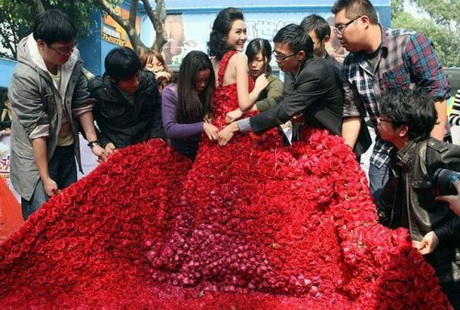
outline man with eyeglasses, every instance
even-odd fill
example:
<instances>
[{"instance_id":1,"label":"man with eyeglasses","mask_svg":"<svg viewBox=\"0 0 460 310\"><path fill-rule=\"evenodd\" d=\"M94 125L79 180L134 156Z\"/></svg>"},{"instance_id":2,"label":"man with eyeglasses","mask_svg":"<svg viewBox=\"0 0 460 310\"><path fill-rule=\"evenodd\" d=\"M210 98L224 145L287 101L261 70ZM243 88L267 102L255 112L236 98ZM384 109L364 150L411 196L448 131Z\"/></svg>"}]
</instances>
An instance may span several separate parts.
<instances>
[{"instance_id":1,"label":"man with eyeglasses","mask_svg":"<svg viewBox=\"0 0 460 310\"><path fill-rule=\"evenodd\" d=\"M391 90L383 95L379 107L381 115L378 119L378 125L380 137L395 147L390 157L389 181L385 186L380 197L376 202L380 222L384 225L393 229L401 227L408 229L414 246L434 268L441 287L455 309L460 309L460 218L451 211L446 203L436 200L434 176L436 171L441 168L460 171L460 147L455 145L434 139L430 135L438 119L433 100L422 88L416 90L406 89Z\"/></svg>"},{"instance_id":2,"label":"man with eyeglasses","mask_svg":"<svg viewBox=\"0 0 460 310\"><path fill-rule=\"evenodd\" d=\"M76 29L67 15L58 10L49 10L37 16L32 34L21 40L18 47L18 63L9 87L9 94L12 110L11 151L11 177L14 188L22 197L21 202L24 220L26 219L46 201L77 180L77 170L76 158L81 171L78 129L81 127L92 151L100 160L106 160L106 151L97 144L97 136L94 125L92 112L93 102L89 97L86 80L82 73L81 61L76 46Z\"/></svg>"},{"instance_id":3,"label":"man with eyeglasses","mask_svg":"<svg viewBox=\"0 0 460 310\"><path fill-rule=\"evenodd\" d=\"M382 95L392 89L419 87L425 89L435 101L435 106L438 113L438 122L432 132L432 136L438 139L443 140L446 118L446 100L449 96L450 86L431 42L422 35L411 30L393 29L385 29L379 24L376 11L369 0L337 0L331 10L335 17L335 32L343 47L350 52L342 65L342 77L345 96L343 135L346 144L354 147L360 128L366 125L362 120L367 114L373 126L376 130L376 141L370 161L369 172L370 187L374 198L378 199L384 184L386 183L389 157L392 146L381 139L377 125L377 119L380 115L378 105Z\"/></svg>"},{"instance_id":4,"label":"man with eyeglasses","mask_svg":"<svg viewBox=\"0 0 460 310\"><path fill-rule=\"evenodd\" d=\"M342 124L343 94L340 81L335 76L332 68L323 58L314 56L312 40L299 25L289 24L278 31L274 38L274 56L279 67L283 72L294 73L295 77L293 91L286 95L282 101L275 106L254 116L231 123L219 133L219 145L226 145L237 131L246 132L251 131L261 133L286 122L301 112L307 125L315 127L324 128L337 135L341 135ZM359 156L369 146L358 142L354 152Z\"/></svg>"}]
</instances>

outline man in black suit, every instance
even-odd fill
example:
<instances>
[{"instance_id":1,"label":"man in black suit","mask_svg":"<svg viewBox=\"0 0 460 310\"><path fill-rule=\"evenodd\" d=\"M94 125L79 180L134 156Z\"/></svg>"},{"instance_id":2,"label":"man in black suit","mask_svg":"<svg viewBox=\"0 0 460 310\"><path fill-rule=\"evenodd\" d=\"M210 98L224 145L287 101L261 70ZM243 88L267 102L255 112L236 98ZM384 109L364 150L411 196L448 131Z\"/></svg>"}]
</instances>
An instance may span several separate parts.
<instances>
[{"instance_id":1,"label":"man in black suit","mask_svg":"<svg viewBox=\"0 0 460 310\"><path fill-rule=\"evenodd\" d=\"M246 132L251 131L261 133L286 122L302 112L306 125L328 129L332 134L341 135L344 97L340 82L336 77L331 66L322 58L313 55L313 43L311 39L299 25L289 24L278 31L274 38L275 47L274 55L280 69L284 72L292 72L296 73L293 90L277 105L257 115L231 123L219 133L219 145L226 145L237 131ZM370 138L360 140L364 143L358 143L354 151L359 156L370 146Z\"/></svg>"}]
</instances>

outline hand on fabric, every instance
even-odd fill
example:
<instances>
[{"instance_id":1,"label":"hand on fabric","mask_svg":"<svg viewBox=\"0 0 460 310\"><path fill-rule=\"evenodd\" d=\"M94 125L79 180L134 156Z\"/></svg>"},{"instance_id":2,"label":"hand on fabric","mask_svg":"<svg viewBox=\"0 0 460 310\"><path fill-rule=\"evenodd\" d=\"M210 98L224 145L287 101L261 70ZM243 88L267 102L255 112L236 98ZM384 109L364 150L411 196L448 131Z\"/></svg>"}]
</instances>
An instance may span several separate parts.
<instances>
[{"instance_id":1,"label":"hand on fabric","mask_svg":"<svg viewBox=\"0 0 460 310\"><path fill-rule=\"evenodd\" d=\"M107 161L108 154L106 150L99 145L97 144L95 144L91 149L92 153L98 157L98 161Z\"/></svg>"},{"instance_id":2,"label":"hand on fabric","mask_svg":"<svg viewBox=\"0 0 460 310\"><path fill-rule=\"evenodd\" d=\"M217 140L219 136L219 129L210 123L206 122L204 122L203 127L204 131L210 140L213 141Z\"/></svg>"},{"instance_id":3,"label":"hand on fabric","mask_svg":"<svg viewBox=\"0 0 460 310\"><path fill-rule=\"evenodd\" d=\"M48 180L43 181L45 192L49 197L52 197L60 193L60 190L59 190L56 182L50 178L46 179Z\"/></svg>"},{"instance_id":4,"label":"hand on fabric","mask_svg":"<svg viewBox=\"0 0 460 310\"><path fill-rule=\"evenodd\" d=\"M265 74L262 74L258 77L257 78L255 82L255 86L254 89L262 90L266 88L268 85L268 81Z\"/></svg>"},{"instance_id":5,"label":"hand on fabric","mask_svg":"<svg viewBox=\"0 0 460 310\"><path fill-rule=\"evenodd\" d=\"M238 107L238 109L231 111L226 114L226 118L225 121L228 125L229 124L241 118L243 114L243 113Z\"/></svg>"},{"instance_id":6,"label":"hand on fabric","mask_svg":"<svg viewBox=\"0 0 460 310\"><path fill-rule=\"evenodd\" d=\"M109 143L105 146L105 150L109 156L110 155L116 150L116 149L115 145L111 142Z\"/></svg>"},{"instance_id":7,"label":"hand on fabric","mask_svg":"<svg viewBox=\"0 0 460 310\"><path fill-rule=\"evenodd\" d=\"M453 212L460 216L460 181L458 180L457 180L452 183L455 187L458 193L457 195L452 195L440 196L436 197L437 202L438 201L444 201L449 203L449 206Z\"/></svg>"},{"instance_id":8,"label":"hand on fabric","mask_svg":"<svg viewBox=\"0 0 460 310\"><path fill-rule=\"evenodd\" d=\"M225 146L233 137L236 131L238 131L238 126L236 122L234 122L230 124L222 129L219 133L219 145L221 146Z\"/></svg>"},{"instance_id":9,"label":"hand on fabric","mask_svg":"<svg viewBox=\"0 0 460 310\"><path fill-rule=\"evenodd\" d=\"M417 248L420 254L424 255L432 253L438 245L439 244L439 240L437 236L434 231L429 231L423 238L417 246Z\"/></svg>"}]
</instances>

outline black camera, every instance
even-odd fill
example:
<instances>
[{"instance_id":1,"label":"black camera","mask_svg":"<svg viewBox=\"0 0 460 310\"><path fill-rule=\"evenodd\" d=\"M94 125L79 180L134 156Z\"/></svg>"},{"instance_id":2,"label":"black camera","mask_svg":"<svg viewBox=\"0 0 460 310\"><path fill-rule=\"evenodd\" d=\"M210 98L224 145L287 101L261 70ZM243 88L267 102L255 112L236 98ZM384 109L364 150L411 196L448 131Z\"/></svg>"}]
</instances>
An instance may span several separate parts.
<instances>
[{"instance_id":1,"label":"black camera","mask_svg":"<svg viewBox=\"0 0 460 310\"><path fill-rule=\"evenodd\" d=\"M440 168L434 173L433 178L433 186L436 196L443 195L457 195L457 190L453 184L456 180L460 180L460 173L458 172L446 169Z\"/></svg>"}]
</instances>

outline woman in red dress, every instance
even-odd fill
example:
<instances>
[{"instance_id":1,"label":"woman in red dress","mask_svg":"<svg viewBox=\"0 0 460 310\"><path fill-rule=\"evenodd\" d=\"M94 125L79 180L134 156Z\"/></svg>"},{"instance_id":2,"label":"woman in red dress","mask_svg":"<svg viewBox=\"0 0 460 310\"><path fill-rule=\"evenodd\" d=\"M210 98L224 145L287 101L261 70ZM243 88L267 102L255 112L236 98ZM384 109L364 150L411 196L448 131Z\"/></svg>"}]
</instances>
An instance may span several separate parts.
<instances>
[{"instance_id":1,"label":"woman in red dress","mask_svg":"<svg viewBox=\"0 0 460 310\"><path fill-rule=\"evenodd\" d=\"M3 309L31 308L46 309L58 306L63 308L164 309L403 309L446 309L448 305L431 268L411 245L407 232L403 230L392 231L379 225L365 177L351 151L339 137L330 135L326 130L308 129L303 132L303 141L284 148L276 129L261 136L239 134L225 148L203 138L194 164L167 148L163 142L154 140L120 150L88 176L49 201L25 223L21 229L0 245L0 297ZM230 31L237 29L245 31L241 10L229 8L220 12L214 24L209 45L220 43L224 52L214 60L218 78L214 110L214 125L224 126L227 113L236 109L249 110L252 103L245 56L238 52L244 44L244 37Z\"/></svg>"}]
</instances>

